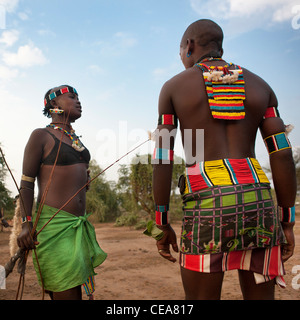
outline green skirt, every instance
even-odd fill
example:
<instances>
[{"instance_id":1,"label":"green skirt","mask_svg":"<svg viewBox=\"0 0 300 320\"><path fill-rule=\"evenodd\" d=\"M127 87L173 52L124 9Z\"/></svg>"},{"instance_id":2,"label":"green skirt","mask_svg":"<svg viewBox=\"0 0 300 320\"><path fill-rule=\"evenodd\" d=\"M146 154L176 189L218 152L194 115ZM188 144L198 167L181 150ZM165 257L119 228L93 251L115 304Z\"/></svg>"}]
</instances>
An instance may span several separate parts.
<instances>
[{"instance_id":1,"label":"green skirt","mask_svg":"<svg viewBox=\"0 0 300 320\"><path fill-rule=\"evenodd\" d=\"M96 274L93 269L103 263L107 255L100 247L96 239L95 229L87 219L90 214L78 217L65 211L61 210L38 235L37 240L39 243L36 248L36 251L45 290L56 292L64 291L85 283L88 278ZM58 210L58 209L44 205L40 218L37 225L37 231L43 227ZM33 253L33 261L40 285L42 284L40 275L35 255Z\"/></svg>"}]
</instances>

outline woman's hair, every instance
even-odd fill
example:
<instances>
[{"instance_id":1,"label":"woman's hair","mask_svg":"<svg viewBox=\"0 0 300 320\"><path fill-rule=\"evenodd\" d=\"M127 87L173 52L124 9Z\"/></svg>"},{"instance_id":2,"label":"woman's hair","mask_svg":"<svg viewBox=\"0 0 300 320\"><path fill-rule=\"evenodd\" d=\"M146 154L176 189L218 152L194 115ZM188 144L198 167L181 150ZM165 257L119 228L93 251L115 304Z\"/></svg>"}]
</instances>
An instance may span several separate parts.
<instances>
[{"instance_id":1,"label":"woman's hair","mask_svg":"<svg viewBox=\"0 0 300 320\"><path fill-rule=\"evenodd\" d=\"M51 109L51 105L50 101L44 106L43 113L43 114L49 118L51 117L50 111L49 110ZM46 93L44 97L44 101L45 101L47 96L49 96L49 93L50 95L52 89L49 89Z\"/></svg>"}]
</instances>

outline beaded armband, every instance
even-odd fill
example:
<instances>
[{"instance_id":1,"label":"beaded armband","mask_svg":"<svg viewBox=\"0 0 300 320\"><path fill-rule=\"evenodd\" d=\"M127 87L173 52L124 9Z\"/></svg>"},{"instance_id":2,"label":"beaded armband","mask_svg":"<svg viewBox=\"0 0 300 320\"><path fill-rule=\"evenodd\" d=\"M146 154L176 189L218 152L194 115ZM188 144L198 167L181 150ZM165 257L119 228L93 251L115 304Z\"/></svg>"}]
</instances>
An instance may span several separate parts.
<instances>
[{"instance_id":1,"label":"beaded armband","mask_svg":"<svg viewBox=\"0 0 300 320\"><path fill-rule=\"evenodd\" d=\"M155 148L154 151L153 156L153 160L166 160L173 161L174 159L174 151L172 150L161 148Z\"/></svg>"},{"instance_id":2,"label":"beaded armband","mask_svg":"<svg viewBox=\"0 0 300 320\"><path fill-rule=\"evenodd\" d=\"M263 119L272 118L280 117L280 115L277 107L268 107L266 111L264 117L263 115Z\"/></svg>"},{"instance_id":3,"label":"beaded armband","mask_svg":"<svg viewBox=\"0 0 300 320\"><path fill-rule=\"evenodd\" d=\"M155 206L156 212L156 224L159 225L164 225L168 224L168 218L169 204L165 205L157 205Z\"/></svg>"},{"instance_id":4,"label":"beaded armband","mask_svg":"<svg viewBox=\"0 0 300 320\"><path fill-rule=\"evenodd\" d=\"M270 155L271 154L282 150L291 148L291 145L288 138L287 137L285 132L281 132L270 136L264 139L265 144Z\"/></svg>"},{"instance_id":5,"label":"beaded armband","mask_svg":"<svg viewBox=\"0 0 300 320\"><path fill-rule=\"evenodd\" d=\"M288 208L283 208L279 206L278 208L279 212L279 218L281 222L295 222L295 206Z\"/></svg>"},{"instance_id":6,"label":"beaded armband","mask_svg":"<svg viewBox=\"0 0 300 320\"><path fill-rule=\"evenodd\" d=\"M176 127L177 127L178 123L178 119L177 119L176 115L172 114L163 114L159 116L158 121L158 125L172 125Z\"/></svg>"},{"instance_id":7,"label":"beaded armband","mask_svg":"<svg viewBox=\"0 0 300 320\"><path fill-rule=\"evenodd\" d=\"M30 216L25 216L27 217L22 217L21 220L22 225L23 224L27 222L32 222L32 217Z\"/></svg>"}]
</instances>

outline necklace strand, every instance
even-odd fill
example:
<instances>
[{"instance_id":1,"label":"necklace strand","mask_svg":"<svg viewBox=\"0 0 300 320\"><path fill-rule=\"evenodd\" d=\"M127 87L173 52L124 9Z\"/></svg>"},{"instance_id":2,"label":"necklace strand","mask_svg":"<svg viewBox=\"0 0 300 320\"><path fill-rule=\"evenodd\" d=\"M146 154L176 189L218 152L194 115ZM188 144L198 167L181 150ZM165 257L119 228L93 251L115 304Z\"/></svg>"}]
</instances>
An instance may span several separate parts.
<instances>
[{"instance_id":1,"label":"necklace strand","mask_svg":"<svg viewBox=\"0 0 300 320\"><path fill-rule=\"evenodd\" d=\"M54 130L58 130L62 131L65 135L69 137L72 142L72 146L75 150L80 152L84 150L85 148L79 139L80 138L76 135L74 130L72 128L71 130L72 132L71 133L64 129L58 126L53 124L50 124L46 126L49 128L53 128Z\"/></svg>"}]
</instances>

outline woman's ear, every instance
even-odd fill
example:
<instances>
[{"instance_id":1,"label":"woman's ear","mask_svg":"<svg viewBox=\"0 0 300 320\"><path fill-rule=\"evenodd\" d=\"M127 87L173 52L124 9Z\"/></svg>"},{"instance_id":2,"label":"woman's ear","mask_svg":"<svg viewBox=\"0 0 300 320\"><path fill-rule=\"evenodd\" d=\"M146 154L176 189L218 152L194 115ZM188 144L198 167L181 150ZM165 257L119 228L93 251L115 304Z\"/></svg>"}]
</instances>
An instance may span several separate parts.
<instances>
[{"instance_id":1,"label":"woman's ear","mask_svg":"<svg viewBox=\"0 0 300 320\"><path fill-rule=\"evenodd\" d=\"M57 103L56 103L55 99L54 99L50 101L51 106L53 107L57 107Z\"/></svg>"}]
</instances>

